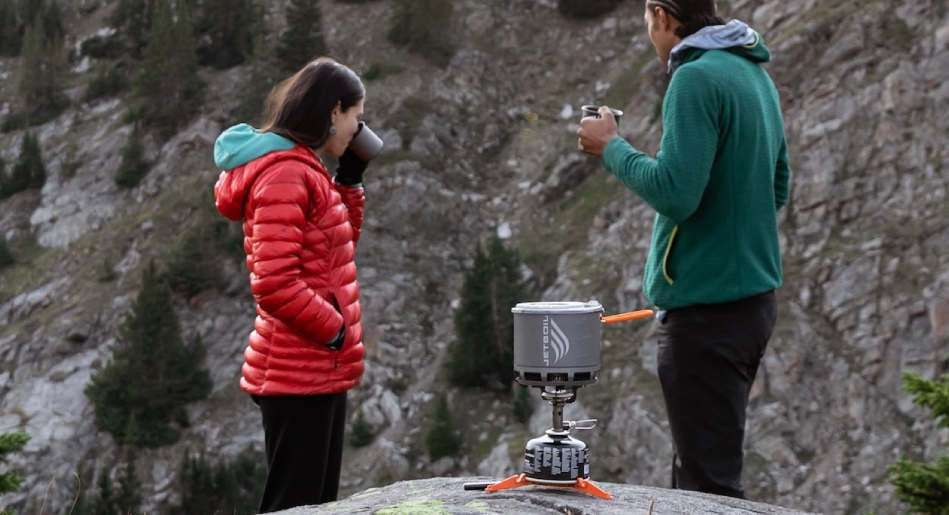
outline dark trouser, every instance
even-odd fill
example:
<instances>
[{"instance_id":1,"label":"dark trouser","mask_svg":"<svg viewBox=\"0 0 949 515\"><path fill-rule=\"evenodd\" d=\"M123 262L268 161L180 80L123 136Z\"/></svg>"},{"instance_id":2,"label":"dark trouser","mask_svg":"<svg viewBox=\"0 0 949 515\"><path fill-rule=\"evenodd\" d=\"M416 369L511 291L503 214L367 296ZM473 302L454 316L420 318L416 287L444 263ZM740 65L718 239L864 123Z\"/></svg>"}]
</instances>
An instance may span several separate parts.
<instances>
[{"instance_id":1,"label":"dark trouser","mask_svg":"<svg viewBox=\"0 0 949 515\"><path fill-rule=\"evenodd\" d=\"M744 498L741 482L744 433L749 392L776 321L776 299L774 291L764 293L736 301L711 305L698 305L668 310L659 327L658 370L674 444L672 487L734 497Z\"/></svg>"},{"instance_id":2,"label":"dark trouser","mask_svg":"<svg viewBox=\"0 0 949 515\"><path fill-rule=\"evenodd\" d=\"M259 512L267 513L298 506L320 504L335 501L338 495L346 417L346 392L333 394L306 396L252 396L262 414L268 470L267 480Z\"/></svg>"}]
</instances>

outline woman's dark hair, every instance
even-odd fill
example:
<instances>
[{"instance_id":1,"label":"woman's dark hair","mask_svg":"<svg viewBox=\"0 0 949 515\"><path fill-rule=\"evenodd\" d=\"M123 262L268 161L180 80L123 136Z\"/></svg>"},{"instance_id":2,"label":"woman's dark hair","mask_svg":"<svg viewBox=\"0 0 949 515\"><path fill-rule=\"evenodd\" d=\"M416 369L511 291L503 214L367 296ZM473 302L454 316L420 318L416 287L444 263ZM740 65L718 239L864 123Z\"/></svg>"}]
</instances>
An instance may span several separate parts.
<instances>
[{"instance_id":1,"label":"woman's dark hair","mask_svg":"<svg viewBox=\"0 0 949 515\"><path fill-rule=\"evenodd\" d=\"M683 39L708 26L723 25L727 22L717 12L715 0L647 0L647 8L653 9L660 7L682 24L674 31L677 36Z\"/></svg>"},{"instance_id":2,"label":"woman's dark hair","mask_svg":"<svg viewBox=\"0 0 949 515\"><path fill-rule=\"evenodd\" d=\"M260 131L275 133L314 149L323 146L327 140L332 122L331 114L338 103L343 112L357 104L365 97L365 89L363 83L352 70L330 58L322 57L308 64L289 78L276 85L268 96L266 122Z\"/></svg>"}]
</instances>

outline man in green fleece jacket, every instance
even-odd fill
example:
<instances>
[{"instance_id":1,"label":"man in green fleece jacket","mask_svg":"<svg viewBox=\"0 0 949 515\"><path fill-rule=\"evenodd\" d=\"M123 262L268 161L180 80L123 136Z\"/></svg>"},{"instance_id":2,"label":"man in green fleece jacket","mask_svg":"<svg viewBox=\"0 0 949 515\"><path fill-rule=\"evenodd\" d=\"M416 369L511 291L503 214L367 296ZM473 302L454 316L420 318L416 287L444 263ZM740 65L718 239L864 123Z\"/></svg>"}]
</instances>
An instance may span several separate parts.
<instances>
[{"instance_id":1,"label":"man in green fleece jacket","mask_svg":"<svg viewBox=\"0 0 949 515\"><path fill-rule=\"evenodd\" d=\"M657 211L644 278L644 295L659 309L659 374L668 413L674 447L672 479L673 487L744 498L741 481L745 416L749 392L776 321L775 289L782 284L782 269L776 213L788 201L790 170L779 98L775 86L761 65L772 57L758 34L739 20L727 23L718 15L713 0L647 0L645 15L649 36L672 77L663 101L663 137L655 159L640 151L618 136L614 117L606 107L600 109L599 118L584 118L578 133L581 150L602 157L602 166Z\"/></svg>"}]
</instances>

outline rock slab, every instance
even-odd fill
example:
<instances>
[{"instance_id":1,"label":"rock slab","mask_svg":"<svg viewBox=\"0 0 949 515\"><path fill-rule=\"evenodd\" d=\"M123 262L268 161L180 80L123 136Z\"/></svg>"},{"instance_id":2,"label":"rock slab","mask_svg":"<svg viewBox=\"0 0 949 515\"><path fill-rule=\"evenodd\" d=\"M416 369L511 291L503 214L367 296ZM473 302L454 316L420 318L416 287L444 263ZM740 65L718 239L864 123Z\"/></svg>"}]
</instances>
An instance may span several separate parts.
<instances>
[{"instance_id":1,"label":"rock slab","mask_svg":"<svg viewBox=\"0 0 949 515\"><path fill-rule=\"evenodd\" d=\"M495 483L500 480L483 477L464 478L441 478L401 481L382 488L369 489L336 502L317 506L305 506L277 512L286 515L368 514L379 515L547 515L556 514L579 515L809 515L803 512L751 501L694 492L633 485L595 482L596 486L612 495L612 500L605 500L569 487L558 487L533 485L494 492L464 490L465 483Z\"/></svg>"}]
</instances>

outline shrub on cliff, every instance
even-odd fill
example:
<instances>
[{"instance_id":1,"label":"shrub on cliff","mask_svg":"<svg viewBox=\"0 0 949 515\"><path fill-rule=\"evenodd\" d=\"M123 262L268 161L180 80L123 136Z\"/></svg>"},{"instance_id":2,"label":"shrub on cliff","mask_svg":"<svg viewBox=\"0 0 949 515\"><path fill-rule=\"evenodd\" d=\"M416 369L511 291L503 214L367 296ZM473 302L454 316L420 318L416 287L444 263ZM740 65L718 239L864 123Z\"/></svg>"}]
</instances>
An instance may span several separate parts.
<instances>
[{"instance_id":1,"label":"shrub on cliff","mask_svg":"<svg viewBox=\"0 0 949 515\"><path fill-rule=\"evenodd\" d=\"M899 460L889 467L890 474L889 481L896 486L896 493L901 501L909 505L909 513L924 515L949 515L949 455L943 454L932 464L921 463L904 458ZM927 380L914 373L903 372L904 389L913 394L913 403L930 408L938 427L949 427L949 374L944 375L937 381Z\"/></svg>"},{"instance_id":2,"label":"shrub on cliff","mask_svg":"<svg viewBox=\"0 0 949 515\"><path fill-rule=\"evenodd\" d=\"M6 433L0 434L0 464L6 464L9 454L17 452L21 450L30 438L26 433L18 432L13 433ZM0 473L0 496L6 493L14 492L18 490L25 478L11 471ZM0 508L0 515L9 515L10 511Z\"/></svg>"},{"instance_id":3,"label":"shrub on cliff","mask_svg":"<svg viewBox=\"0 0 949 515\"><path fill-rule=\"evenodd\" d=\"M355 448L363 447L372 443L375 437L371 427L365 419L364 413L362 409L359 409L354 420L349 436L349 444Z\"/></svg>"}]
</instances>

